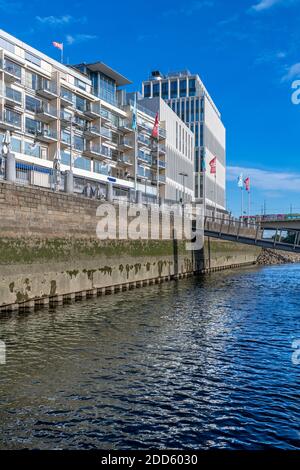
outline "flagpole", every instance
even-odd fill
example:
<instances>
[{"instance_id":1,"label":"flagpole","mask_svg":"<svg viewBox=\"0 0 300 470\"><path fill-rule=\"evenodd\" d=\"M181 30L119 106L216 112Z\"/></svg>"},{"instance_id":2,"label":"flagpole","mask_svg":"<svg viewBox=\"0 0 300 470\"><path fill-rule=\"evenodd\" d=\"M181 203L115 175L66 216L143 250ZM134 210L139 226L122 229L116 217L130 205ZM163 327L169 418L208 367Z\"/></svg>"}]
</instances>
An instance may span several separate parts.
<instances>
[{"instance_id":1,"label":"flagpole","mask_svg":"<svg viewBox=\"0 0 300 470\"><path fill-rule=\"evenodd\" d=\"M159 121L159 117L158 119L157 136L157 202L159 205L159 128L160 130Z\"/></svg>"},{"instance_id":2,"label":"flagpole","mask_svg":"<svg viewBox=\"0 0 300 470\"><path fill-rule=\"evenodd\" d=\"M63 65L64 51L64 46L62 42L61 55L61 62Z\"/></svg>"},{"instance_id":3,"label":"flagpole","mask_svg":"<svg viewBox=\"0 0 300 470\"><path fill-rule=\"evenodd\" d=\"M244 207L244 200L243 191L243 187L241 187L241 217L243 217Z\"/></svg>"},{"instance_id":4,"label":"flagpole","mask_svg":"<svg viewBox=\"0 0 300 470\"><path fill-rule=\"evenodd\" d=\"M133 112L135 113L135 147L134 166L134 184L135 194L137 190L137 164L138 144L138 136L137 117L137 93L135 93L135 97L134 108Z\"/></svg>"},{"instance_id":5,"label":"flagpole","mask_svg":"<svg viewBox=\"0 0 300 470\"><path fill-rule=\"evenodd\" d=\"M217 207L216 194L217 193L216 188L217 187L216 182L216 178L217 176L215 172L215 178L214 193L215 206L214 211L214 222L216 219L216 211Z\"/></svg>"}]
</instances>

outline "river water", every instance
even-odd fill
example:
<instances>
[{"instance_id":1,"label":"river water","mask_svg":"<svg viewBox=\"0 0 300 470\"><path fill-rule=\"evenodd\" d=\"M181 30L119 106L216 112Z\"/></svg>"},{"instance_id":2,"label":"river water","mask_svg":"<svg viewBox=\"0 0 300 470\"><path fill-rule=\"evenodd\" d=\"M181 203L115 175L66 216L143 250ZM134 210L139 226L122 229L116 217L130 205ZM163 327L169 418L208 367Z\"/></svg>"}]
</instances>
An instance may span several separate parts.
<instances>
[{"instance_id":1,"label":"river water","mask_svg":"<svg viewBox=\"0 0 300 470\"><path fill-rule=\"evenodd\" d=\"M273 447L285 449L300 449L300 413L299 409L300 367L292 363L292 340L300 338L300 264L260 268L248 268L218 273L93 299L54 309L27 314L10 315L0 320L0 339L6 343L7 365L0 365L0 448L15 449L33 448L48 449L105 449L194 448L263 449Z\"/></svg>"}]
</instances>

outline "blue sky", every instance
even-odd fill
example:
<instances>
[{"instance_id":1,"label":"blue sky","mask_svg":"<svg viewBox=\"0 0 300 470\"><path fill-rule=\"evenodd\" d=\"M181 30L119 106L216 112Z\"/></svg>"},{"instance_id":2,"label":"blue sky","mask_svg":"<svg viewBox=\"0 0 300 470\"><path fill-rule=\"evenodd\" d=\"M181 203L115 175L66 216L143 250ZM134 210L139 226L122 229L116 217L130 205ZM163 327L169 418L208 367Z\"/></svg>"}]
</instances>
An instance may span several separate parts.
<instances>
[{"instance_id":1,"label":"blue sky","mask_svg":"<svg viewBox=\"0 0 300 470\"><path fill-rule=\"evenodd\" d=\"M69 2L54 0L50 2L11 0L0 0L1 27L24 41L55 58L59 58L59 52L50 45L52 40L63 41L65 45L65 59L72 63L83 61L102 60L118 70L132 80L136 89L154 68L164 72L186 68L200 75L220 110L227 130L227 154L228 174L227 197L228 207L236 213L240 211L240 194L236 184L237 175L242 171L252 177L252 213L260 213L264 202L268 212L287 212L292 204L294 211L300 211L300 107L292 103L292 82L300 77L300 0L241 0L141 1L126 1L102 2L91 0Z\"/></svg>"}]
</instances>

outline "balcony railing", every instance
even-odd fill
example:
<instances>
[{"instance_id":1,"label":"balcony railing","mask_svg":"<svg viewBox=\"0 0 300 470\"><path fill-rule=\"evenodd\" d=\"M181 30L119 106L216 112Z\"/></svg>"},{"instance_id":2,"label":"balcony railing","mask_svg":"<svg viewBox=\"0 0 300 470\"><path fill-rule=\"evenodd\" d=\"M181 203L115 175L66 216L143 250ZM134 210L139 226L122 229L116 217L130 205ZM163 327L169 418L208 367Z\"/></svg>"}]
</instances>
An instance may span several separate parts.
<instances>
[{"instance_id":1,"label":"balcony railing","mask_svg":"<svg viewBox=\"0 0 300 470\"><path fill-rule=\"evenodd\" d=\"M20 129L21 127L21 115L16 113L9 110L4 110L1 114L0 116L1 120L2 123L10 127L11 126Z\"/></svg>"},{"instance_id":2,"label":"balcony railing","mask_svg":"<svg viewBox=\"0 0 300 470\"><path fill-rule=\"evenodd\" d=\"M56 140L57 138L57 132L54 130L46 128L37 129L33 128L26 128L26 132L39 138L42 138L46 140Z\"/></svg>"},{"instance_id":3,"label":"balcony railing","mask_svg":"<svg viewBox=\"0 0 300 470\"><path fill-rule=\"evenodd\" d=\"M111 159L112 157L112 153L111 149L102 145L90 144L86 149L87 152L90 153L105 157Z\"/></svg>"},{"instance_id":4,"label":"balcony railing","mask_svg":"<svg viewBox=\"0 0 300 470\"><path fill-rule=\"evenodd\" d=\"M16 104L21 105L22 101L22 94L18 91L8 87L6 87L5 93L5 97L10 101Z\"/></svg>"},{"instance_id":5,"label":"balcony railing","mask_svg":"<svg viewBox=\"0 0 300 470\"><path fill-rule=\"evenodd\" d=\"M138 159L139 159L149 164L150 165L152 164L152 160L151 156L146 154L143 152L139 151L138 154Z\"/></svg>"},{"instance_id":6,"label":"balcony railing","mask_svg":"<svg viewBox=\"0 0 300 470\"><path fill-rule=\"evenodd\" d=\"M43 104L43 105L36 108L36 113L39 114L48 115L51 117L56 118L57 116L57 110L53 107L49 105L45 104Z\"/></svg>"},{"instance_id":7,"label":"balcony railing","mask_svg":"<svg viewBox=\"0 0 300 470\"><path fill-rule=\"evenodd\" d=\"M73 93L67 89L61 88L60 94L60 98L65 102L68 104L72 105L73 103Z\"/></svg>"},{"instance_id":8,"label":"balcony railing","mask_svg":"<svg viewBox=\"0 0 300 470\"><path fill-rule=\"evenodd\" d=\"M21 80L22 69L21 68L18 64L15 64L12 62L4 60L5 61L1 60L0 63L0 67L7 75L8 73L12 80L12 81L17 80Z\"/></svg>"},{"instance_id":9,"label":"balcony railing","mask_svg":"<svg viewBox=\"0 0 300 470\"><path fill-rule=\"evenodd\" d=\"M111 139L112 135L111 131L109 129L102 127L100 127L100 133L102 137L107 137L105 138Z\"/></svg>"},{"instance_id":10,"label":"balcony railing","mask_svg":"<svg viewBox=\"0 0 300 470\"><path fill-rule=\"evenodd\" d=\"M159 167L162 168L166 168L166 165L165 161L159 160L158 163ZM153 160L152 164L154 165L152 166L157 166L157 160Z\"/></svg>"},{"instance_id":11,"label":"balcony railing","mask_svg":"<svg viewBox=\"0 0 300 470\"><path fill-rule=\"evenodd\" d=\"M49 81L42 81L38 83L37 93L47 97L57 96L57 85L55 82Z\"/></svg>"}]
</instances>

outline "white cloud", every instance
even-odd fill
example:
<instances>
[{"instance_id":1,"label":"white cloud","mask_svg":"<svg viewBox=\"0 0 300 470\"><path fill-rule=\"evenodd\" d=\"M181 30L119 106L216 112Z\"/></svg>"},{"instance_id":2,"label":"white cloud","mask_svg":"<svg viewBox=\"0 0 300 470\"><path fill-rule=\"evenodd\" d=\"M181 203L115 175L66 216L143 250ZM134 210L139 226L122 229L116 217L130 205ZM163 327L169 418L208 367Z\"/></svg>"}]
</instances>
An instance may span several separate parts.
<instances>
[{"instance_id":1,"label":"white cloud","mask_svg":"<svg viewBox=\"0 0 300 470\"><path fill-rule=\"evenodd\" d=\"M300 62L294 64L288 68L287 67L286 73L282 78L282 82L292 81L293 80L300 77Z\"/></svg>"},{"instance_id":2,"label":"white cloud","mask_svg":"<svg viewBox=\"0 0 300 470\"><path fill-rule=\"evenodd\" d=\"M40 24L54 26L62 26L74 23L85 23L86 21L86 17L76 18L70 15L54 16L50 15L52 16L40 17L42 16L36 16L36 19Z\"/></svg>"},{"instance_id":3,"label":"white cloud","mask_svg":"<svg viewBox=\"0 0 300 470\"><path fill-rule=\"evenodd\" d=\"M66 38L66 43L69 45L77 44L89 41L90 40L96 39L97 37L96 35L84 34L78 34L74 35L67 35Z\"/></svg>"},{"instance_id":4,"label":"white cloud","mask_svg":"<svg viewBox=\"0 0 300 470\"><path fill-rule=\"evenodd\" d=\"M251 178L251 185L256 188L261 190L270 191L285 191L300 192L300 173L284 172L280 172L264 170L254 168L250 168L240 167L228 167L227 174L227 181L236 181L240 173Z\"/></svg>"},{"instance_id":5,"label":"white cloud","mask_svg":"<svg viewBox=\"0 0 300 470\"><path fill-rule=\"evenodd\" d=\"M287 6L297 2L299 0L261 0L256 4L251 7L250 10L251 11L259 12L268 10L275 6L280 5Z\"/></svg>"}]
</instances>

